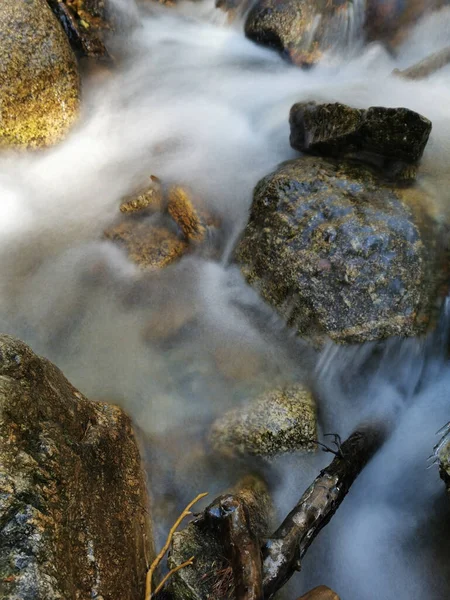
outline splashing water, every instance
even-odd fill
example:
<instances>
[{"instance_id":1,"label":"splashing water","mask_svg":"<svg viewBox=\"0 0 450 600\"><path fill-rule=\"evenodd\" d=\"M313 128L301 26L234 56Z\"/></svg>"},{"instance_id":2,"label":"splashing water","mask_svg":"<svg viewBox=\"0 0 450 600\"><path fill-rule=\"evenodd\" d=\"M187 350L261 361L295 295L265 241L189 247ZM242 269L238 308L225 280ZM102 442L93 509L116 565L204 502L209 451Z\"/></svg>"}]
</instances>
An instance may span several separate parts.
<instances>
[{"instance_id":1,"label":"splashing water","mask_svg":"<svg viewBox=\"0 0 450 600\"><path fill-rule=\"evenodd\" d=\"M162 496L174 492L181 504L206 486L213 495L231 482L227 473L213 476L197 457L182 459L214 416L244 401L269 384L302 378L313 371L312 381L320 400L320 416L323 427L347 435L362 419L383 418L391 424L392 436L359 479L344 504L307 554L303 572L290 583L293 598L314 585L329 584L347 600L410 600L414 598L440 599L449 598L448 547L449 519L442 486L436 469L427 470L426 460L437 440L434 433L449 419L447 391L450 375L439 340L413 340L345 349L329 346L319 358L292 335L244 282L237 268L229 263L229 251L246 222L254 184L280 162L296 156L289 145L288 112L295 100L341 101L356 106L407 106L432 119L434 129L421 166L422 182L438 197L445 218L450 154L450 82L448 68L421 82L408 82L391 76L392 69L405 67L445 45L450 24L450 13L424 20L405 43L395 60L377 45L326 57L322 64L308 73L284 63L275 53L256 46L243 37L242 23L226 24L226 16L207 2L179 4L175 9L136 7L128 13L135 26L114 49L121 58L119 72L103 81L87 80L82 121L66 142L41 154L0 157L0 323L2 331L19 336L60 366L67 377L89 397L116 401L126 408L155 447L172 432L178 440L175 458L159 470L177 467L171 481L156 475L152 491ZM130 264L123 252L102 238L102 232L116 218L120 199L153 173L165 181L189 185L223 220L226 237L223 260L216 262L192 256L158 274L145 274ZM288 511L328 458L320 455L312 458L282 457L271 466L277 478L275 497L281 515ZM169 335L174 320L187 323L176 335Z\"/></svg>"}]
</instances>

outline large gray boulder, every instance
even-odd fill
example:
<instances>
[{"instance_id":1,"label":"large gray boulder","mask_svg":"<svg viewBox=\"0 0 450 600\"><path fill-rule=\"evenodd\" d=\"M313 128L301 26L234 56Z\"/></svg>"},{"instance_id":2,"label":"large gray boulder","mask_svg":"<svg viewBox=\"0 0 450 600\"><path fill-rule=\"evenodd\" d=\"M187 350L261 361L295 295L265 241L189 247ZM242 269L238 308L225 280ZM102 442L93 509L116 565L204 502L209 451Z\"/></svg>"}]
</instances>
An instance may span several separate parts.
<instances>
[{"instance_id":1,"label":"large gray boulder","mask_svg":"<svg viewBox=\"0 0 450 600\"><path fill-rule=\"evenodd\" d=\"M436 225L431 216L433 200L416 186L396 186L381 179L365 165L306 156L286 163L257 184L248 224L236 251L236 256L247 279L299 334L320 343L328 336L336 342L355 343L395 336L413 336L425 332L434 313L441 276L440 262L441 256Z\"/></svg>"},{"instance_id":2,"label":"large gray boulder","mask_svg":"<svg viewBox=\"0 0 450 600\"><path fill-rule=\"evenodd\" d=\"M89 401L71 385L54 365L33 353L25 344L8 336L0 336L0 597L4 600L59 600L96 598L103 599L143 600L146 567L153 557L152 539L145 482L138 448L129 419L118 407Z\"/></svg>"}]
</instances>

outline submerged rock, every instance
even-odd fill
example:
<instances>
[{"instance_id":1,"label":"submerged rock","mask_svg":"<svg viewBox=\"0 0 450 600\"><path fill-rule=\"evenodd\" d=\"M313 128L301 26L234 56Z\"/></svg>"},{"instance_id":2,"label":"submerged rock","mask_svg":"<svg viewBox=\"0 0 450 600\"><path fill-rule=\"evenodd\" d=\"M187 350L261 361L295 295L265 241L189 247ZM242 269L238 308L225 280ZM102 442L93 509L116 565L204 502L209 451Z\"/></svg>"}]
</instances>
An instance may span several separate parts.
<instances>
[{"instance_id":1,"label":"submerged rock","mask_svg":"<svg viewBox=\"0 0 450 600\"><path fill-rule=\"evenodd\" d=\"M0 336L0 595L3 600L55 600L65 598L122 598L126 600L141 600L144 596L146 567L153 557L151 529L147 507L148 501L138 448L129 418L118 407L89 401L71 385L54 365L36 355L23 343L8 336Z\"/></svg>"},{"instance_id":2,"label":"submerged rock","mask_svg":"<svg viewBox=\"0 0 450 600\"><path fill-rule=\"evenodd\" d=\"M245 407L232 410L216 420L212 426L209 439L214 450L225 455L255 456L272 457L279 454L301 450L313 450L317 447L313 442L317 437L315 403L311 393L299 384L277 389L262 395Z\"/></svg>"},{"instance_id":3,"label":"submerged rock","mask_svg":"<svg viewBox=\"0 0 450 600\"><path fill-rule=\"evenodd\" d=\"M251 40L279 51L297 65L306 66L316 63L320 58L323 51L329 49L334 45L344 41L349 30L344 26L347 19L352 17L355 7L352 0L289 0L258 0L253 6L248 14L245 24L245 34Z\"/></svg>"},{"instance_id":4,"label":"submerged rock","mask_svg":"<svg viewBox=\"0 0 450 600\"><path fill-rule=\"evenodd\" d=\"M439 262L441 258L436 225L431 217L433 199L416 187L397 187L380 179L366 166L305 156L281 165L277 170L260 181L256 187L249 221L235 255L246 277L300 335L321 343L329 336L336 342L355 343L395 336L412 336L425 332L434 314L438 288L442 275Z\"/></svg>"},{"instance_id":5,"label":"submerged rock","mask_svg":"<svg viewBox=\"0 0 450 600\"><path fill-rule=\"evenodd\" d=\"M45 0L1 0L0 5L0 146L38 147L51 145L63 139L77 118L80 98L80 82L75 58L64 32L47 4Z\"/></svg>"},{"instance_id":6,"label":"submerged rock","mask_svg":"<svg viewBox=\"0 0 450 600\"><path fill-rule=\"evenodd\" d=\"M403 174L406 165L415 165L421 159L432 128L431 122L420 114L405 108L372 107L366 110L353 108L339 103L319 105L312 103L296 103L290 110L290 142L292 147L297 150L325 156L356 158L382 167L392 174Z\"/></svg>"},{"instance_id":7,"label":"submerged rock","mask_svg":"<svg viewBox=\"0 0 450 600\"><path fill-rule=\"evenodd\" d=\"M339 596L332 590L326 586L321 585L311 590L300 598L297 600L340 600Z\"/></svg>"},{"instance_id":8,"label":"submerged rock","mask_svg":"<svg viewBox=\"0 0 450 600\"><path fill-rule=\"evenodd\" d=\"M170 568L176 568L194 555L195 560L193 565L182 569L176 572L169 581L169 586L174 598L186 600L199 600L234 597L233 593L234 589L233 575L226 556L228 549L224 549L219 536L215 532L204 526L201 517L188 525L184 530L174 534L168 562ZM231 492L243 500L248 511L250 527L253 534L261 539L268 535L274 511L273 506L266 483L257 476L249 476L242 479Z\"/></svg>"},{"instance_id":9,"label":"submerged rock","mask_svg":"<svg viewBox=\"0 0 450 600\"><path fill-rule=\"evenodd\" d=\"M137 213L149 209L157 211L162 210L164 206L162 189L160 181L156 176L150 176L150 184L123 198L120 207L120 212L127 214Z\"/></svg>"}]
</instances>

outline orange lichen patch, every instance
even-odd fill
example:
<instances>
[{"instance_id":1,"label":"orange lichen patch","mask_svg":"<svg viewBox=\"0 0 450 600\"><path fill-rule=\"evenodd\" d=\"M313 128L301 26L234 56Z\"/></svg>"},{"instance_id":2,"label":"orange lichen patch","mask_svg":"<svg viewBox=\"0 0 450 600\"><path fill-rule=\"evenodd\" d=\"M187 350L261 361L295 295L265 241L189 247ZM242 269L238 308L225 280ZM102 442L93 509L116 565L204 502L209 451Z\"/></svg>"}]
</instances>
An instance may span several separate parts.
<instances>
[{"instance_id":1,"label":"orange lichen patch","mask_svg":"<svg viewBox=\"0 0 450 600\"><path fill-rule=\"evenodd\" d=\"M137 221L134 219L127 219L112 227L105 231L105 237L113 241L116 241L124 245L131 260L141 267L155 270L167 266L182 256L187 251L188 246L187 242L181 239L167 227L154 225L146 220L142 221Z\"/></svg>"},{"instance_id":2,"label":"orange lichen patch","mask_svg":"<svg viewBox=\"0 0 450 600\"><path fill-rule=\"evenodd\" d=\"M180 228L187 239L197 241L202 241L206 234L206 227L199 211L194 205L190 194L182 186L173 186L169 189L168 196L168 203L167 208L170 215Z\"/></svg>"}]
</instances>

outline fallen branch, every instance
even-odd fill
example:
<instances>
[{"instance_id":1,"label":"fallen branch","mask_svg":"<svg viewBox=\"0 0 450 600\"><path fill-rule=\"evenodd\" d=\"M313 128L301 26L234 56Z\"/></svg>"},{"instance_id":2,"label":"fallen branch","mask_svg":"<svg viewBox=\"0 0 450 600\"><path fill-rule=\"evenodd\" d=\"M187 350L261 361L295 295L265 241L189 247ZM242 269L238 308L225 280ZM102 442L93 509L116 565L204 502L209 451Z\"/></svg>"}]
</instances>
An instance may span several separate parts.
<instances>
[{"instance_id":1,"label":"fallen branch","mask_svg":"<svg viewBox=\"0 0 450 600\"><path fill-rule=\"evenodd\" d=\"M338 445L336 457L329 466L322 470L318 477L303 495L298 503L279 528L263 547L263 583L264 599L269 600L290 578L296 570L300 570L302 559L310 545L320 531L329 521L345 497L353 482L384 440L384 428L376 425L358 429L342 445Z\"/></svg>"},{"instance_id":2,"label":"fallen branch","mask_svg":"<svg viewBox=\"0 0 450 600\"><path fill-rule=\"evenodd\" d=\"M235 600L263 600L261 551L258 539L251 530L248 509L245 503L240 497L233 494L229 494L217 498L205 511L203 517L207 526L218 532L230 553L229 557L233 573L235 594Z\"/></svg>"},{"instance_id":3,"label":"fallen branch","mask_svg":"<svg viewBox=\"0 0 450 600\"><path fill-rule=\"evenodd\" d=\"M170 530L166 542L158 555L152 563L146 575L146 585L145 600L150 600L154 594L152 592L152 582L154 573L170 546L174 534L180 524L184 518L192 514L190 511L193 505L209 494L205 493L202 493L189 503L178 518ZM189 560L174 569L166 576L158 587L155 593L160 590L162 586L173 573L193 562L194 557L191 557Z\"/></svg>"},{"instance_id":4,"label":"fallen branch","mask_svg":"<svg viewBox=\"0 0 450 600\"><path fill-rule=\"evenodd\" d=\"M442 50L433 54L408 68L402 71L396 69L392 72L394 74L407 79L421 79L425 78L446 66L446 65L450 64L450 47L447 47Z\"/></svg>"}]
</instances>

